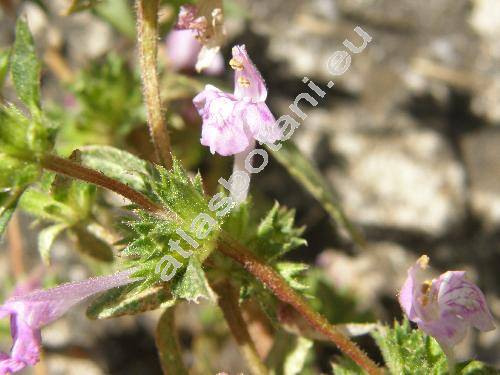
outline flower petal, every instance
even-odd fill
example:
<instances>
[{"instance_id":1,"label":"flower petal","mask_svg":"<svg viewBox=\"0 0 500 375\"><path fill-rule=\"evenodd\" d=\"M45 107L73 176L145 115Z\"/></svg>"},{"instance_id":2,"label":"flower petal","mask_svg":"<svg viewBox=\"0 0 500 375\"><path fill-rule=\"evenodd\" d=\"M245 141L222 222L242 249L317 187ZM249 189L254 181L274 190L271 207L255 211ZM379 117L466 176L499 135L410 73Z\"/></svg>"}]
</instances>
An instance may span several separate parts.
<instances>
[{"instance_id":1,"label":"flower petal","mask_svg":"<svg viewBox=\"0 0 500 375\"><path fill-rule=\"evenodd\" d=\"M453 347L463 340L467 332L468 327L467 323L453 315L449 316L444 314L440 319L426 322L421 320L418 324L419 328L429 335L435 338L442 346L449 347Z\"/></svg>"},{"instance_id":2,"label":"flower petal","mask_svg":"<svg viewBox=\"0 0 500 375\"><path fill-rule=\"evenodd\" d=\"M267 95L267 90L263 79L260 73L249 57L245 45L232 47L232 59L230 62L231 67L235 70L235 85L234 94L238 99L249 98L255 102L265 102Z\"/></svg>"},{"instance_id":3,"label":"flower petal","mask_svg":"<svg viewBox=\"0 0 500 375\"><path fill-rule=\"evenodd\" d=\"M132 271L126 270L115 274L91 278L83 281L64 284L51 289L34 291L26 295L13 297L6 301L2 308L20 315L26 323L34 329L50 323L58 318L74 305L92 295L106 290L133 282L134 280L129 277Z\"/></svg>"},{"instance_id":4,"label":"flower petal","mask_svg":"<svg viewBox=\"0 0 500 375\"><path fill-rule=\"evenodd\" d=\"M115 274L92 278L80 282L68 283L51 289L34 291L23 295L17 294L8 299L0 308L0 318L10 314L13 343L10 355L6 353L0 353L0 374L4 374L16 372L28 365L34 365L39 361L41 340L40 330L42 326L50 323L58 318L74 305L91 295L136 281L129 277L134 270L127 270Z\"/></svg>"},{"instance_id":5,"label":"flower petal","mask_svg":"<svg viewBox=\"0 0 500 375\"><path fill-rule=\"evenodd\" d=\"M174 70L178 71L183 70L193 70L198 58L198 54L200 51L202 46L198 40L196 40L194 32L191 30L173 30L166 36L166 52L168 59Z\"/></svg>"},{"instance_id":6,"label":"flower petal","mask_svg":"<svg viewBox=\"0 0 500 375\"><path fill-rule=\"evenodd\" d=\"M201 143L206 146L209 146L212 153L216 152L223 156L233 155L241 152L245 150L253 140L252 134L244 129L244 120L243 116L245 107L232 94L228 94L211 85L207 85L204 90L193 99L193 102L203 120Z\"/></svg>"},{"instance_id":7,"label":"flower petal","mask_svg":"<svg viewBox=\"0 0 500 375\"><path fill-rule=\"evenodd\" d=\"M273 115L266 104L262 102L256 103L250 103L243 101L240 105L244 114L244 125L246 125L255 139L262 143L273 143L280 139L281 133L277 126Z\"/></svg>"},{"instance_id":8,"label":"flower petal","mask_svg":"<svg viewBox=\"0 0 500 375\"><path fill-rule=\"evenodd\" d=\"M448 271L438 278L439 288L438 301L442 314L447 315L453 315L469 323L478 329L483 331L487 331L495 329L492 316L487 306L486 300L480 289L466 278L464 271Z\"/></svg>"}]
</instances>

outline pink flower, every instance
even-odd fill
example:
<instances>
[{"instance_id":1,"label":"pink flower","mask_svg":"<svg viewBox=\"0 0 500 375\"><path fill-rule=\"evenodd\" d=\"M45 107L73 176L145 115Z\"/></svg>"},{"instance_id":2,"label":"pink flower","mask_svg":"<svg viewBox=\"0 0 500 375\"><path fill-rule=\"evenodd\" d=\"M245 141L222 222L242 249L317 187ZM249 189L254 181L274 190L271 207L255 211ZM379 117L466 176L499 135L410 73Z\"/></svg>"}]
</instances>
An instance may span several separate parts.
<instances>
[{"instance_id":1,"label":"pink flower","mask_svg":"<svg viewBox=\"0 0 500 375\"><path fill-rule=\"evenodd\" d=\"M25 288L21 288L25 294L11 296L0 308L0 318L10 315L11 331L13 342L10 354L0 352L0 374L6 374L16 372L29 365L33 365L39 362L41 341L40 328L54 321L63 315L71 307L94 294L135 281L129 277L132 271L124 271L116 274L92 278L79 282L63 284L54 288L29 292Z\"/></svg>"},{"instance_id":2,"label":"pink flower","mask_svg":"<svg viewBox=\"0 0 500 375\"><path fill-rule=\"evenodd\" d=\"M197 62L199 52L201 51L202 47L201 43L196 39L195 34L192 30L173 30L166 36L166 51L167 57L174 70L179 71L186 71L191 72L195 70L195 66ZM224 61L221 53L217 52L210 64L203 72L209 75L218 75L222 74L224 67Z\"/></svg>"},{"instance_id":3,"label":"pink flower","mask_svg":"<svg viewBox=\"0 0 500 375\"><path fill-rule=\"evenodd\" d=\"M400 303L408 319L416 323L423 331L432 336L439 342L445 351L449 351L465 337L468 327L472 326L482 331L487 331L495 329L492 317L488 309L485 298L480 289L466 278L464 271L449 271L442 274L437 279L425 280L424 271L427 267L430 259L426 256L422 256L408 271L408 277L401 290L399 297Z\"/></svg>"},{"instance_id":4,"label":"pink flower","mask_svg":"<svg viewBox=\"0 0 500 375\"><path fill-rule=\"evenodd\" d=\"M280 135L275 125L275 119L265 102L267 91L263 78L249 57L244 46L235 46L232 50L233 57L230 62L231 67L235 70L235 88L233 94L226 93L211 85L207 85L204 90L193 99L195 106L203 120L201 144L210 147L211 152L226 156L238 154L250 148L255 144L255 140L265 143L272 143L279 139Z\"/></svg>"},{"instance_id":5,"label":"pink flower","mask_svg":"<svg viewBox=\"0 0 500 375\"><path fill-rule=\"evenodd\" d=\"M181 30L190 30L202 46L198 54L196 65L196 70L199 72L211 66L214 60L219 52L220 48L224 41L225 37L224 21L222 0L199 0L197 6L193 5L185 5L180 8L176 29Z\"/></svg>"}]
</instances>

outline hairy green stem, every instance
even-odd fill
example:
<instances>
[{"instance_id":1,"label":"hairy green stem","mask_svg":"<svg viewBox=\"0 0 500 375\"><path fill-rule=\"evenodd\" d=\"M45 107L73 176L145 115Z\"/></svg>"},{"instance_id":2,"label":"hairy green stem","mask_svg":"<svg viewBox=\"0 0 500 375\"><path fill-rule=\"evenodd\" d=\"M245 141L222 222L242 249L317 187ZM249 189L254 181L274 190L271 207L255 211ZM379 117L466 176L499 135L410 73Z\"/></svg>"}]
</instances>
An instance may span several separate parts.
<instances>
[{"instance_id":1,"label":"hairy green stem","mask_svg":"<svg viewBox=\"0 0 500 375\"><path fill-rule=\"evenodd\" d=\"M156 344L162 369L165 375L188 375L188 371L185 367L182 358L182 354L179 345L177 336L175 333L175 307L170 307L163 312L158 322L156 330Z\"/></svg>"},{"instance_id":2,"label":"hairy green stem","mask_svg":"<svg viewBox=\"0 0 500 375\"><path fill-rule=\"evenodd\" d=\"M246 322L244 321L238 301L238 296L233 286L227 281L212 285L218 296L218 304L222 311L229 328L239 347L241 353L245 359L252 375L264 375L268 374L268 370L260 358L254 343L251 338L247 328Z\"/></svg>"},{"instance_id":3,"label":"hairy green stem","mask_svg":"<svg viewBox=\"0 0 500 375\"><path fill-rule=\"evenodd\" d=\"M156 155L161 164L170 170L172 164L172 157L171 152L170 139L162 110L158 79L157 64L158 40L158 14L159 0L136 0L137 16L137 28L139 55L140 66L143 88L143 93L147 110L148 124L151 136L155 149Z\"/></svg>"},{"instance_id":4,"label":"hairy green stem","mask_svg":"<svg viewBox=\"0 0 500 375\"><path fill-rule=\"evenodd\" d=\"M313 310L301 296L293 290L279 274L270 266L260 260L243 246L223 232L221 236L218 249L223 253L239 263L250 273L262 282L265 286L269 288L278 299L293 306L317 331L323 334L336 344L339 349L370 374L382 374L382 370L353 342L345 335L332 325L320 314Z\"/></svg>"}]
</instances>

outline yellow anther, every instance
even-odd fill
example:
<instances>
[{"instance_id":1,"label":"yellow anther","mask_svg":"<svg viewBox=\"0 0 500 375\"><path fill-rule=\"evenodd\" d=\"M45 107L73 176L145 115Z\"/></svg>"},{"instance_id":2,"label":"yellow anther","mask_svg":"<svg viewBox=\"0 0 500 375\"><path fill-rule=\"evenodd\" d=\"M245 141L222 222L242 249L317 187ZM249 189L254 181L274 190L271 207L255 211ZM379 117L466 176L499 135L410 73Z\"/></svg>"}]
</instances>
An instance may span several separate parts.
<instances>
[{"instance_id":1,"label":"yellow anther","mask_svg":"<svg viewBox=\"0 0 500 375\"><path fill-rule=\"evenodd\" d=\"M421 291L422 295L420 300L422 305L424 306L428 304L429 302L429 293L432 285L432 281L430 280L426 280L428 281L424 281L421 285Z\"/></svg>"},{"instance_id":2,"label":"yellow anther","mask_svg":"<svg viewBox=\"0 0 500 375\"><path fill-rule=\"evenodd\" d=\"M232 58L229 62L229 64L233 70L239 71L243 70L243 66L242 62L236 59Z\"/></svg>"},{"instance_id":3,"label":"yellow anther","mask_svg":"<svg viewBox=\"0 0 500 375\"><path fill-rule=\"evenodd\" d=\"M238 80L238 84L243 87L245 87L245 88L250 86L250 82L247 78L243 77L239 77Z\"/></svg>"}]
</instances>

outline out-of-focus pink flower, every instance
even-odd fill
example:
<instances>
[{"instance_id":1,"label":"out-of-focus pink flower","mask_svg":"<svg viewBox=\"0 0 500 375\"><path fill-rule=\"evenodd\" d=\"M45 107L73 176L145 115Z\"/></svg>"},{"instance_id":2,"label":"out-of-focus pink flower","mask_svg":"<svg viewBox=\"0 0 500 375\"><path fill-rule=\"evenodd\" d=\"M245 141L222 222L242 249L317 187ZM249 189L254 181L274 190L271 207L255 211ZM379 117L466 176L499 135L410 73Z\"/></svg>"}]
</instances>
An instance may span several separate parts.
<instances>
[{"instance_id":1,"label":"out-of-focus pink flower","mask_svg":"<svg viewBox=\"0 0 500 375\"><path fill-rule=\"evenodd\" d=\"M192 30L173 30L166 36L166 49L167 57L174 70L179 71L186 71L190 72L194 71L202 46L200 42L196 39L195 34ZM218 51L208 66L202 71L208 75L219 75L223 73L224 67L224 61L221 53Z\"/></svg>"},{"instance_id":2,"label":"out-of-focus pink flower","mask_svg":"<svg viewBox=\"0 0 500 375\"><path fill-rule=\"evenodd\" d=\"M225 39L224 19L223 12L222 0L200 0L196 6L192 5L187 5L181 6L176 27L179 30L188 30L192 31L195 38L200 42L202 46L198 54L195 66L197 71L199 72L211 66L219 51Z\"/></svg>"},{"instance_id":3,"label":"out-of-focus pink flower","mask_svg":"<svg viewBox=\"0 0 500 375\"><path fill-rule=\"evenodd\" d=\"M25 294L20 295L19 291L0 306L0 318L10 316L11 332L13 343L10 354L0 352L0 374L7 374L19 371L29 365L33 365L39 362L41 341L40 328L54 321L63 315L71 307L94 294L135 281L130 278L131 271L124 271L116 274L92 278L79 282L69 283L45 290L40 290L28 292L27 288L22 288Z\"/></svg>"},{"instance_id":4,"label":"out-of-focus pink flower","mask_svg":"<svg viewBox=\"0 0 500 375\"><path fill-rule=\"evenodd\" d=\"M429 260L428 256L423 256L408 271L408 277L400 291L399 300L402 307L409 320L413 321L425 332L436 339L446 351L450 350L465 337L468 327L472 326L482 331L487 331L495 329L492 317L487 306L485 298L480 289L466 278L464 271L447 271L435 279L426 280L424 271L427 267Z\"/></svg>"},{"instance_id":5,"label":"out-of-focus pink flower","mask_svg":"<svg viewBox=\"0 0 500 375\"><path fill-rule=\"evenodd\" d=\"M234 94L226 93L211 85L207 85L204 90L193 99L195 106L203 121L201 143L209 147L211 152L226 156L238 154L254 146L256 140L266 143L272 143L280 138L280 134L275 125L275 119L265 102L267 91L264 80L250 59L244 46L233 46L232 53L233 57L230 62L231 67L235 70L235 85Z\"/></svg>"}]
</instances>

